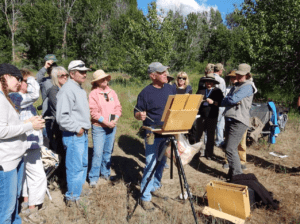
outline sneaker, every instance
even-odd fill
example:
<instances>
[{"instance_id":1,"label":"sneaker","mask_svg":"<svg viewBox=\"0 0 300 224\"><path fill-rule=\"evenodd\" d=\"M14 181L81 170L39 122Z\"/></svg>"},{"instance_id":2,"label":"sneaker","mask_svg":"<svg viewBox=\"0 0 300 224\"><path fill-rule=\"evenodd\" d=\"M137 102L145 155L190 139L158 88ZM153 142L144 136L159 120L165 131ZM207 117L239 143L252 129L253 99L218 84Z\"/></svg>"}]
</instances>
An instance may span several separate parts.
<instances>
[{"instance_id":1,"label":"sneaker","mask_svg":"<svg viewBox=\"0 0 300 224\"><path fill-rule=\"evenodd\" d=\"M229 169L229 165L230 164L227 163L223 164L223 169Z\"/></svg>"},{"instance_id":2,"label":"sneaker","mask_svg":"<svg viewBox=\"0 0 300 224\"><path fill-rule=\"evenodd\" d=\"M205 150L204 149L200 149L200 157L204 157L205 155Z\"/></svg>"},{"instance_id":3,"label":"sneaker","mask_svg":"<svg viewBox=\"0 0 300 224\"><path fill-rule=\"evenodd\" d=\"M89 183L91 184L90 185L89 184L90 188L96 188L97 183L94 181Z\"/></svg>"},{"instance_id":4,"label":"sneaker","mask_svg":"<svg viewBox=\"0 0 300 224\"><path fill-rule=\"evenodd\" d=\"M151 202L152 201L145 201L141 200L141 205L145 211L154 211L155 209L155 208Z\"/></svg>"},{"instance_id":5,"label":"sneaker","mask_svg":"<svg viewBox=\"0 0 300 224\"><path fill-rule=\"evenodd\" d=\"M100 178L106 180L107 181L111 178L107 176L102 176L101 174Z\"/></svg>"},{"instance_id":6,"label":"sneaker","mask_svg":"<svg viewBox=\"0 0 300 224\"><path fill-rule=\"evenodd\" d=\"M242 164L241 167L242 170L246 170L247 168L245 164Z\"/></svg>"},{"instance_id":7,"label":"sneaker","mask_svg":"<svg viewBox=\"0 0 300 224\"><path fill-rule=\"evenodd\" d=\"M85 196L89 196L92 192L92 190L87 188L85 189L83 189L80 196L84 197Z\"/></svg>"}]
</instances>

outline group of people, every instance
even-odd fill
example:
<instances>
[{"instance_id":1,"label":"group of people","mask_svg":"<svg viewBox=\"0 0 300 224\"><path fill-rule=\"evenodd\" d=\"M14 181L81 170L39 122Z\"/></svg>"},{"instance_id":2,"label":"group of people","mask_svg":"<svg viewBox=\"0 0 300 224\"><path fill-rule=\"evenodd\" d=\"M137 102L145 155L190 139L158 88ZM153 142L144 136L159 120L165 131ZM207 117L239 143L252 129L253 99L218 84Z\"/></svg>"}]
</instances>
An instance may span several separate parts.
<instances>
[{"instance_id":1,"label":"group of people","mask_svg":"<svg viewBox=\"0 0 300 224\"><path fill-rule=\"evenodd\" d=\"M29 70L24 69L20 70L11 64L0 64L0 103L3 107L0 111L0 217L0 223L21 223L22 221L19 215L19 199L23 195L22 212L33 222L40 222L39 210L44 208L43 204L47 186L47 181L41 157L41 149L46 146L62 156L62 161L60 165L59 174L67 180L67 190L65 197L66 205L71 207L78 206L84 202L81 196L91 194L91 189L82 189L87 177L91 188L95 188L100 177L108 181L110 177L111 158L117 123L122 113L122 108L116 92L109 87L108 83L112 78L102 70L98 70L93 73L92 88L88 98L82 84L86 81L87 73L90 69L86 67L84 62L80 60L71 61L68 67L68 72L63 66L58 66L55 54L45 55L45 65L37 74L35 79ZM92 127L93 149L93 157L90 171L87 175L88 161L88 131ZM38 100L40 90L42 97L42 116L37 116L37 111L33 104Z\"/></svg>"},{"instance_id":2,"label":"group of people","mask_svg":"<svg viewBox=\"0 0 300 224\"><path fill-rule=\"evenodd\" d=\"M22 208L29 217L35 221L39 219L38 210L42 208L47 186L46 177L41 159L41 148L46 145L62 156L60 174L66 178L67 190L65 197L67 206L79 206L84 199L80 196L91 194L91 189L82 189L87 177L91 188L96 187L100 177L108 181L111 177L110 167L117 123L122 114L122 108L116 92L109 87L110 75L101 70L94 71L91 83L92 88L88 98L82 84L86 81L88 69L83 61L79 60L71 61L67 71L63 66L58 66L56 56L51 54L44 57L45 65L37 74L35 79L27 69L20 70L9 64L0 64L0 100L3 107L0 112L0 223L20 223L21 219L18 213L18 200L21 196L21 191L24 198ZM249 112L254 94L257 90L251 79L250 66L246 64L239 65L238 69L230 72L227 76L230 80L231 87L226 89L225 80L221 77L224 69L222 64L208 64L205 70L205 75L199 82L197 94L202 94L204 98L199 110L200 118L196 119L189 135L191 142L199 142L204 132L206 147L204 155L207 159L214 159L214 145L225 147L226 161L224 168L228 167L230 176L241 174L245 160L245 153L239 156L238 148L245 152L245 135L249 122L250 116ZM179 72L176 77L173 84L167 84L175 79L168 74L169 67L153 61L148 67L148 73L152 83L144 88L138 96L134 114L135 118L143 121L143 126L162 125L161 118L169 95L182 94L192 94L192 90L187 73ZM145 149L146 163L141 184L141 191L147 186L141 198L141 205L146 210L153 210L152 195L161 195L160 191L162 174L166 164L166 157L163 158L150 182L146 184L167 139L164 135L154 134L154 141L149 140L149 130L145 131ZM91 127L94 148L90 172L87 174L88 162L88 131ZM39 90L42 95L42 116L37 116L37 112L33 104L39 97Z\"/></svg>"},{"instance_id":3,"label":"group of people","mask_svg":"<svg viewBox=\"0 0 300 224\"><path fill-rule=\"evenodd\" d=\"M225 148L226 158L226 162L223 167L229 169L229 178L243 173L242 169L246 169L246 143L246 131L249 126L250 114L250 110L254 93L257 91L251 77L251 67L247 64L240 64L237 70L230 71L227 76L230 81L230 88L226 88L225 80L221 77L224 70L223 64L208 64L205 69L205 76L200 79L197 94L202 94L204 97L199 109L199 113L200 117L195 121L189 135L189 139L191 143L199 142L203 134L207 134L204 137L206 145L203 155L209 160L214 159L214 145ZM143 126L162 125L161 118L169 95L192 93L192 89L188 84L188 75L184 72L178 73L174 85L168 85L172 80L168 72L169 67L165 66L158 62L152 62L148 68L148 73L152 83L144 88L138 96L134 114L135 118L143 121ZM150 141L151 136L148 129L144 134L146 163L141 183L141 204L144 209L149 211L154 210L154 206L151 202L152 196L161 196L161 180L166 161L165 156L161 161L159 165L154 172L153 178L146 184L150 175L154 168L159 156L162 151L168 136L160 135L155 133L154 141Z\"/></svg>"}]
</instances>

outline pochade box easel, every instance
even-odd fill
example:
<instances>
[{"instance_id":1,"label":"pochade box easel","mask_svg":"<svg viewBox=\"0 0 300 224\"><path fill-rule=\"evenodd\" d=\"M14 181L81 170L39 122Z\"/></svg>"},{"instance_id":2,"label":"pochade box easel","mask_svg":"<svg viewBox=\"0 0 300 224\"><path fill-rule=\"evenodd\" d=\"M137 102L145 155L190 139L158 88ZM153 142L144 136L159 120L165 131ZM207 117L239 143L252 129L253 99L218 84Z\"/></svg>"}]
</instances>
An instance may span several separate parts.
<instances>
[{"instance_id":1,"label":"pochade box easel","mask_svg":"<svg viewBox=\"0 0 300 224\"><path fill-rule=\"evenodd\" d=\"M143 128L151 131L158 134L163 135L168 135L168 139L167 139L163 149L158 158L154 168L151 173L144 188L141 193L141 195L144 193L147 187L157 168L164 156L167 148L171 142L171 167L170 171L172 180L173 166L173 153L174 153L180 182L181 190L182 195L184 195L183 188L184 187L188 195L194 217L196 223L198 223L192 200L192 198L186 178L182 163L180 158L177 145L177 141L174 136L176 134L188 133L192 126L198 113L199 108L201 103L203 99L203 95L191 94L186 94L182 95L170 95L167 102L161 119L164 123L161 127L153 126L143 126ZM137 202L132 214L128 216L127 220L129 220L134 212L137 206L138 202Z\"/></svg>"}]
</instances>

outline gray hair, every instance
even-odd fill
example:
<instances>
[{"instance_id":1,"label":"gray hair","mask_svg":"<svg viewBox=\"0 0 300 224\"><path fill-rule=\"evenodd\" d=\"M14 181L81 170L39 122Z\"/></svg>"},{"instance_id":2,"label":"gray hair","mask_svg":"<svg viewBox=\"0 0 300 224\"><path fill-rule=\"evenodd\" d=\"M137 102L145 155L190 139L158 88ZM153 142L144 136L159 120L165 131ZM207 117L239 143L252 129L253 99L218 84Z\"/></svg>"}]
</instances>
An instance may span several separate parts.
<instances>
[{"instance_id":1,"label":"gray hair","mask_svg":"<svg viewBox=\"0 0 300 224\"><path fill-rule=\"evenodd\" d=\"M64 67L60 66L56 66L58 67L53 67L52 72L51 70L51 74L52 84L55 86L60 86L58 80L58 75L62 74L63 73L64 73L68 74L67 70Z\"/></svg>"}]
</instances>

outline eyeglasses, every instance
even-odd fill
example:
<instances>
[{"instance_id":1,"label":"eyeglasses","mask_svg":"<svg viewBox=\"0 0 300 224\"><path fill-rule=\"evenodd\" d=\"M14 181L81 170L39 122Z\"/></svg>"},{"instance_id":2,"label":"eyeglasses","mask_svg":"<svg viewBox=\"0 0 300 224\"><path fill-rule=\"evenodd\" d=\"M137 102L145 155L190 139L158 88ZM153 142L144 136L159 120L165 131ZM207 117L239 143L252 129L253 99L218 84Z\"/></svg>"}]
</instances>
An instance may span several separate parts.
<instances>
[{"instance_id":1,"label":"eyeglasses","mask_svg":"<svg viewBox=\"0 0 300 224\"><path fill-rule=\"evenodd\" d=\"M109 98L107 93L105 93L103 94L105 99L106 99L107 103L109 100Z\"/></svg>"},{"instance_id":2,"label":"eyeglasses","mask_svg":"<svg viewBox=\"0 0 300 224\"><path fill-rule=\"evenodd\" d=\"M186 78L180 77L177 78L180 80L186 80Z\"/></svg>"},{"instance_id":3,"label":"eyeglasses","mask_svg":"<svg viewBox=\"0 0 300 224\"><path fill-rule=\"evenodd\" d=\"M60 78L68 78L69 76L69 74L63 74L58 76Z\"/></svg>"},{"instance_id":4,"label":"eyeglasses","mask_svg":"<svg viewBox=\"0 0 300 224\"><path fill-rule=\"evenodd\" d=\"M87 71L83 71L77 70L81 75L83 75L87 73Z\"/></svg>"}]
</instances>

